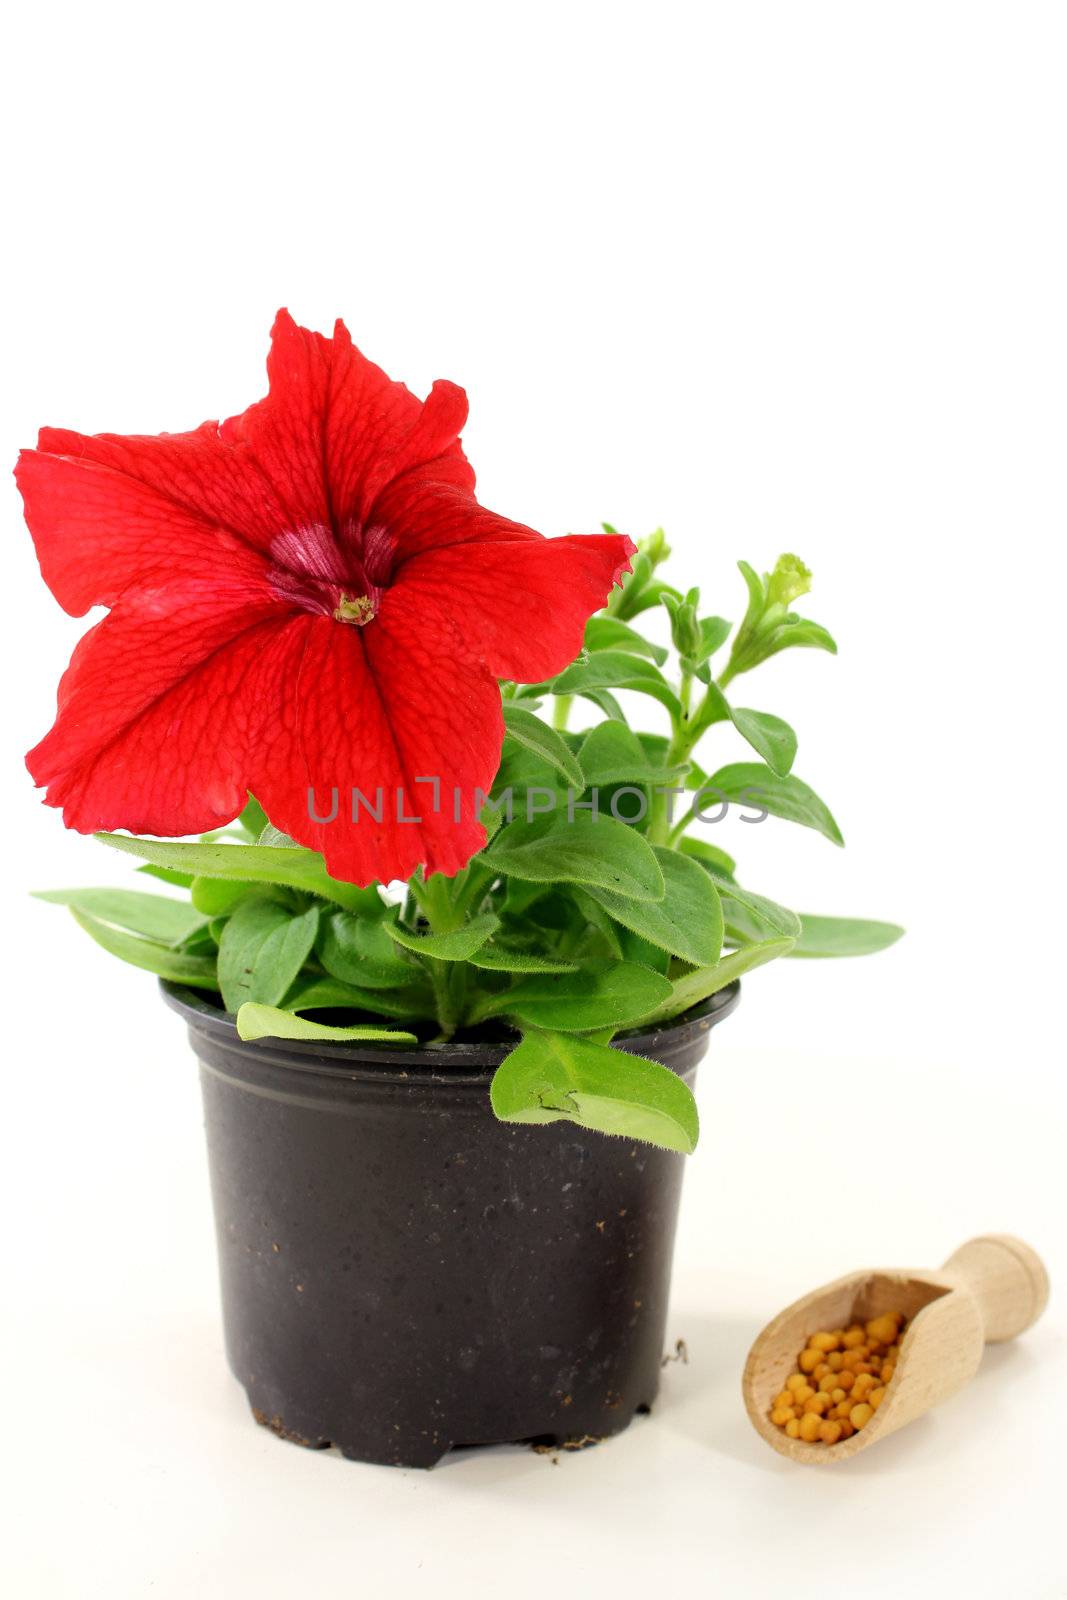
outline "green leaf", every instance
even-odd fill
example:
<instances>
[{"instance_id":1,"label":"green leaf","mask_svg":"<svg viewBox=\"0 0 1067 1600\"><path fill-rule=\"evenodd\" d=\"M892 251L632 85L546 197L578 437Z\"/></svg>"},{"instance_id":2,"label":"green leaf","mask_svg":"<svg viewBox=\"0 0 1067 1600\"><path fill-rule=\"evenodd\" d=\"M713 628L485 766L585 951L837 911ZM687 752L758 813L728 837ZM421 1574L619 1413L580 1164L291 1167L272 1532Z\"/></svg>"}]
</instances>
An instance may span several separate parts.
<instances>
[{"instance_id":1,"label":"green leaf","mask_svg":"<svg viewBox=\"0 0 1067 1600\"><path fill-rule=\"evenodd\" d=\"M748 593L748 602L746 612L739 630L739 636L751 630L759 621L763 614L767 601L764 581L756 570L747 562L739 560L737 564L745 582Z\"/></svg>"},{"instance_id":2,"label":"green leaf","mask_svg":"<svg viewBox=\"0 0 1067 1600\"><path fill-rule=\"evenodd\" d=\"M433 1016L433 996L428 983L419 987L370 990L331 978L301 978L285 998L283 1009L291 1011L351 1009L405 1020ZM409 971L417 978L420 972L412 966Z\"/></svg>"},{"instance_id":3,"label":"green leaf","mask_svg":"<svg viewBox=\"0 0 1067 1600\"><path fill-rule=\"evenodd\" d=\"M297 888L335 902L352 910L366 910L382 903L374 887L363 889L331 878L326 872L322 857L315 852L301 848L221 843L199 844L157 840L98 832L95 837L105 844L158 866L206 877L275 884Z\"/></svg>"},{"instance_id":4,"label":"green leaf","mask_svg":"<svg viewBox=\"0 0 1067 1600\"><path fill-rule=\"evenodd\" d=\"M814 829L836 844L843 845L844 841L836 822L823 801L804 783L793 775L781 777L763 763L737 763L720 769L708 779L708 787L732 802L754 809L761 809L773 815Z\"/></svg>"},{"instance_id":5,"label":"green leaf","mask_svg":"<svg viewBox=\"0 0 1067 1600\"><path fill-rule=\"evenodd\" d=\"M728 853L705 841L690 837L684 837L680 842L680 852L699 861L709 869L729 879L733 877L736 867L735 861Z\"/></svg>"},{"instance_id":6,"label":"green leaf","mask_svg":"<svg viewBox=\"0 0 1067 1600\"><path fill-rule=\"evenodd\" d=\"M617 922L614 926L618 935L618 951L607 941L603 941L603 949L589 949L583 952L589 959L599 956L615 957L647 967L665 976L669 973L673 957L667 950L654 944Z\"/></svg>"},{"instance_id":7,"label":"green leaf","mask_svg":"<svg viewBox=\"0 0 1067 1600\"><path fill-rule=\"evenodd\" d=\"M252 842L257 841L263 832L269 825L269 821L263 808L256 799L249 794L247 803L237 819L239 826Z\"/></svg>"},{"instance_id":8,"label":"green leaf","mask_svg":"<svg viewBox=\"0 0 1067 1600\"><path fill-rule=\"evenodd\" d=\"M268 822L259 836L257 842L265 847L275 847L293 850L298 850L302 848L292 836L284 832Z\"/></svg>"},{"instance_id":9,"label":"green leaf","mask_svg":"<svg viewBox=\"0 0 1067 1600\"><path fill-rule=\"evenodd\" d=\"M479 1021L491 1015L509 1015L531 1025L568 1031L585 1031L610 1026L619 1028L643 1016L671 995L671 983L659 973L631 962L586 963L573 973L560 975L533 975L523 978L503 993L485 996L474 1008L474 1018Z\"/></svg>"},{"instance_id":10,"label":"green leaf","mask_svg":"<svg viewBox=\"0 0 1067 1600\"><path fill-rule=\"evenodd\" d=\"M586 623L584 647L589 651L597 651L609 649L622 650L650 658L660 666L665 665L669 655L668 650L647 640L639 633L614 617L595 615Z\"/></svg>"},{"instance_id":11,"label":"green leaf","mask_svg":"<svg viewBox=\"0 0 1067 1600\"><path fill-rule=\"evenodd\" d=\"M697 722L698 735L717 722L729 719L742 736L768 764L776 775L785 776L789 771L796 754L797 738L791 727L783 720L771 714L744 708L733 707L717 684L709 679L706 698Z\"/></svg>"},{"instance_id":12,"label":"green leaf","mask_svg":"<svg viewBox=\"0 0 1067 1600\"><path fill-rule=\"evenodd\" d=\"M729 637L733 624L720 616L710 616L700 619L699 625L701 636L699 659L702 664L722 646Z\"/></svg>"},{"instance_id":13,"label":"green leaf","mask_svg":"<svg viewBox=\"0 0 1067 1600\"><path fill-rule=\"evenodd\" d=\"M315 907L297 917L276 901L265 896L241 902L227 922L221 935L218 957L218 979L227 1011L236 1012L243 1002L251 1000L274 1006L285 997L311 952L318 932L319 908Z\"/></svg>"},{"instance_id":14,"label":"green leaf","mask_svg":"<svg viewBox=\"0 0 1067 1600\"><path fill-rule=\"evenodd\" d=\"M684 773L684 766L667 767L650 759L638 736L624 724L609 720L595 726L585 737L577 755L589 788L605 788L621 784L644 786L668 785Z\"/></svg>"},{"instance_id":15,"label":"green leaf","mask_svg":"<svg viewBox=\"0 0 1067 1600\"><path fill-rule=\"evenodd\" d=\"M139 873L147 875L173 886L188 889L192 887L193 875L189 873L145 864L135 869Z\"/></svg>"},{"instance_id":16,"label":"green leaf","mask_svg":"<svg viewBox=\"0 0 1067 1600\"><path fill-rule=\"evenodd\" d=\"M176 946L205 925L208 919L185 901L147 893L105 887L39 891L33 897L47 902L64 905L83 912L97 921L126 930L167 946Z\"/></svg>"},{"instance_id":17,"label":"green leaf","mask_svg":"<svg viewBox=\"0 0 1067 1600\"><path fill-rule=\"evenodd\" d=\"M557 808L566 809L566 781L557 769L532 751L505 736L501 762L491 790L491 802L497 809L494 814L499 825L508 820L505 796L511 791L511 816L522 816L530 806L540 807L550 800ZM483 812L482 823L487 825L488 819ZM534 815L545 814L535 810Z\"/></svg>"},{"instance_id":18,"label":"green leaf","mask_svg":"<svg viewBox=\"0 0 1067 1600\"><path fill-rule=\"evenodd\" d=\"M826 629L813 621L790 614L785 619L766 650L766 658L786 648L797 647L818 648L837 655L837 643Z\"/></svg>"},{"instance_id":19,"label":"green leaf","mask_svg":"<svg viewBox=\"0 0 1067 1600\"><path fill-rule=\"evenodd\" d=\"M495 804L491 804L487 801L479 813L479 821L486 832L486 842L490 842L504 822L504 816ZM457 880L469 869L464 868L461 873L455 875Z\"/></svg>"},{"instance_id":20,"label":"green leaf","mask_svg":"<svg viewBox=\"0 0 1067 1600\"><path fill-rule=\"evenodd\" d=\"M792 728L783 720L771 714L744 708L731 708L730 715L735 727L778 777L785 777L789 772L797 751L797 737Z\"/></svg>"},{"instance_id":21,"label":"green leaf","mask_svg":"<svg viewBox=\"0 0 1067 1600\"><path fill-rule=\"evenodd\" d=\"M635 597L627 599L618 613L620 617L632 618L660 604L666 595L676 598L681 598L678 590L661 580L654 580L643 587Z\"/></svg>"},{"instance_id":22,"label":"green leaf","mask_svg":"<svg viewBox=\"0 0 1067 1600\"><path fill-rule=\"evenodd\" d=\"M487 865L502 874L536 882L571 882L602 887L634 899L653 900L662 898L664 888L662 872L647 842L637 832L613 820L580 812L571 824L565 816L549 818L547 827L540 822L513 822L500 831L484 858Z\"/></svg>"},{"instance_id":23,"label":"green leaf","mask_svg":"<svg viewBox=\"0 0 1067 1600\"><path fill-rule=\"evenodd\" d=\"M390 989L409 985L417 974L413 964L400 956L384 920L364 917L345 912L335 912L324 917L320 926L317 954L327 973L344 982L368 989Z\"/></svg>"},{"instance_id":24,"label":"green leaf","mask_svg":"<svg viewBox=\"0 0 1067 1600\"><path fill-rule=\"evenodd\" d=\"M655 848L654 853L664 877L665 891L663 899L655 902L639 902L590 885L584 890L617 921L645 940L693 965L708 965L717 960L721 950L723 934L723 916L718 894L710 876L697 862L674 850Z\"/></svg>"},{"instance_id":25,"label":"green leaf","mask_svg":"<svg viewBox=\"0 0 1067 1600\"><path fill-rule=\"evenodd\" d=\"M251 894L263 894L262 884L203 877L194 877L190 887L191 900L195 908L209 917L229 916L240 902Z\"/></svg>"},{"instance_id":26,"label":"green leaf","mask_svg":"<svg viewBox=\"0 0 1067 1600\"><path fill-rule=\"evenodd\" d=\"M741 887L731 880L718 880L726 924L731 933L741 932L741 943L757 942L765 938L767 929L778 935L796 940L801 932L800 918L796 913L770 899Z\"/></svg>"},{"instance_id":27,"label":"green leaf","mask_svg":"<svg viewBox=\"0 0 1067 1600\"><path fill-rule=\"evenodd\" d=\"M525 881L515 877L511 877L506 880L504 887L505 893L503 910L509 918L523 920L535 904L554 893L552 885L546 882Z\"/></svg>"},{"instance_id":28,"label":"green leaf","mask_svg":"<svg viewBox=\"0 0 1067 1600\"><path fill-rule=\"evenodd\" d=\"M706 780L706 776L696 764L691 755L687 757L684 766L667 768L667 758L671 741L666 735L652 734L637 730L636 736L650 763L654 766L666 770L672 779L676 772L680 780L688 787L699 787L692 774L699 774L701 778Z\"/></svg>"},{"instance_id":29,"label":"green leaf","mask_svg":"<svg viewBox=\"0 0 1067 1600\"><path fill-rule=\"evenodd\" d=\"M72 906L71 913L78 924L104 949L131 965L154 973L163 978L195 987L217 990L219 986L215 959L176 951L165 945L120 930Z\"/></svg>"},{"instance_id":30,"label":"green leaf","mask_svg":"<svg viewBox=\"0 0 1067 1600\"><path fill-rule=\"evenodd\" d=\"M409 1032L363 1025L345 1026L331 1026L314 1022L268 1004L245 1002L238 1011L236 1020L238 1033L243 1040L250 1041L271 1037L293 1040L385 1043L409 1045L418 1043L417 1037Z\"/></svg>"},{"instance_id":31,"label":"green leaf","mask_svg":"<svg viewBox=\"0 0 1067 1600\"><path fill-rule=\"evenodd\" d=\"M552 683L551 692L555 694L587 694L591 691L629 689L650 695L668 708L675 717L681 718L681 709L677 696L654 663L620 650L602 650L565 669Z\"/></svg>"},{"instance_id":32,"label":"green leaf","mask_svg":"<svg viewBox=\"0 0 1067 1600\"><path fill-rule=\"evenodd\" d=\"M526 708L514 702L503 702L504 721L509 736L547 762L561 774L571 786L580 792L586 786L582 767L558 732L552 729Z\"/></svg>"},{"instance_id":33,"label":"green leaf","mask_svg":"<svg viewBox=\"0 0 1067 1600\"><path fill-rule=\"evenodd\" d=\"M499 1121L538 1125L566 1119L586 1128L644 1142L685 1154L693 1152L699 1136L698 1112L691 1093L684 1081L664 1066L602 1044L548 1032L529 1034L496 1070L490 1090L492 1108Z\"/></svg>"},{"instance_id":34,"label":"green leaf","mask_svg":"<svg viewBox=\"0 0 1067 1600\"><path fill-rule=\"evenodd\" d=\"M572 885L570 892L576 906L585 920L600 937L605 948L596 954L605 954L614 959L624 959L622 934L624 929L614 921L606 910L584 890Z\"/></svg>"},{"instance_id":35,"label":"green leaf","mask_svg":"<svg viewBox=\"0 0 1067 1600\"><path fill-rule=\"evenodd\" d=\"M381 925L389 938L405 948L419 955L447 961L466 961L485 944L500 925L499 918L492 914L484 914L473 919L456 930L439 933L416 934L388 919Z\"/></svg>"},{"instance_id":36,"label":"green leaf","mask_svg":"<svg viewBox=\"0 0 1067 1600\"><path fill-rule=\"evenodd\" d=\"M471 965L485 970L518 973L568 973L578 970L578 965L575 961L555 960L502 943L490 942L475 950L468 959Z\"/></svg>"},{"instance_id":37,"label":"green leaf","mask_svg":"<svg viewBox=\"0 0 1067 1600\"><path fill-rule=\"evenodd\" d=\"M735 936L740 943L758 942L765 938L768 929L779 935L796 939L800 932L800 918L795 912L770 899L737 884L734 878L735 864L732 858L715 847L699 840L688 838L681 841L681 851L696 860L711 877L717 888L722 902L727 934Z\"/></svg>"},{"instance_id":38,"label":"green leaf","mask_svg":"<svg viewBox=\"0 0 1067 1600\"><path fill-rule=\"evenodd\" d=\"M588 689L582 692L585 698L598 707L607 718L626 726L627 722L626 713L608 689Z\"/></svg>"},{"instance_id":39,"label":"green leaf","mask_svg":"<svg viewBox=\"0 0 1067 1600\"><path fill-rule=\"evenodd\" d=\"M691 755L688 760L688 770L684 780L686 788L693 791L698 790L706 785L708 780L707 773L702 770Z\"/></svg>"},{"instance_id":40,"label":"green leaf","mask_svg":"<svg viewBox=\"0 0 1067 1600\"><path fill-rule=\"evenodd\" d=\"M879 952L895 943L904 934L904 929L897 925L880 921L801 914L801 933L790 954L795 958L834 958L866 955Z\"/></svg>"},{"instance_id":41,"label":"green leaf","mask_svg":"<svg viewBox=\"0 0 1067 1600\"><path fill-rule=\"evenodd\" d=\"M789 953L793 946L793 939L779 938L746 945L727 955L714 965L699 968L674 980L671 1000L642 1021L650 1025L674 1019L728 985L745 973Z\"/></svg>"}]
</instances>

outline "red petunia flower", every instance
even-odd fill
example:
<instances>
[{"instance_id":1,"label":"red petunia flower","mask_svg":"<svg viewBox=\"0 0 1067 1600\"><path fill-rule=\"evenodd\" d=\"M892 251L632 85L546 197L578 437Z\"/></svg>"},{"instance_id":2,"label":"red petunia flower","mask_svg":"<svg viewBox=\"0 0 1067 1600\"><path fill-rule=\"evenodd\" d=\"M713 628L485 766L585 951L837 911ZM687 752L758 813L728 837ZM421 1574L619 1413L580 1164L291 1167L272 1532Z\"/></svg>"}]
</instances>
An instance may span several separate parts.
<instances>
[{"instance_id":1,"label":"red petunia flower","mask_svg":"<svg viewBox=\"0 0 1067 1600\"><path fill-rule=\"evenodd\" d=\"M504 727L496 677L535 682L564 668L581 647L584 625L628 565L634 546L622 536L547 538L480 507L458 436L468 413L464 391L439 380L424 403L363 357L339 321L331 340L301 328L283 311L273 329L268 396L237 417L183 434L131 438L43 429L38 449L21 455L17 475L43 575L62 607L75 616L100 603L112 609L80 642L60 685L56 725L27 758L31 774L76 831L117 828L168 836L205 831L231 821L253 792L278 828L323 853L331 874L358 884L409 877L418 864L452 875L486 842L471 805L477 789L488 790L499 762ZM354 823L348 799L357 788L371 804L382 789L381 822L363 805ZM335 820L312 821L309 789L318 815L329 816L332 789L341 796Z\"/></svg>"}]
</instances>

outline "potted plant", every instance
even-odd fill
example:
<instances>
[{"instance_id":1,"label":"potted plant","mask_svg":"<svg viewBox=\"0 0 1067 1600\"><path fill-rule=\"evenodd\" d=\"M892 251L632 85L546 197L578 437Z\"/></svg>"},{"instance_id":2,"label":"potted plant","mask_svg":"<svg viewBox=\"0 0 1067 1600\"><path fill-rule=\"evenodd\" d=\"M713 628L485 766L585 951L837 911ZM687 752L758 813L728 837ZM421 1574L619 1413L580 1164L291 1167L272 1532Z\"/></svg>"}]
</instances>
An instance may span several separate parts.
<instances>
[{"instance_id":1,"label":"potted plant","mask_svg":"<svg viewBox=\"0 0 1067 1600\"><path fill-rule=\"evenodd\" d=\"M45 430L17 471L44 578L69 613L111 608L80 643L60 687L57 722L27 762L70 828L96 834L161 886L49 891L108 952L160 976L167 1002L185 1018L201 1066L229 1360L259 1419L284 1437L374 1461L429 1466L454 1444L540 1439L581 1444L620 1430L657 1392L681 1169L699 1133L692 1081L711 1029L737 1001L739 976L780 956L841 956L883 949L901 932L889 924L800 915L743 886L706 825L732 806L802 824L842 843L830 810L792 771L797 739L785 721L727 698L733 682L787 648L835 649L828 632L792 611L810 575L788 555L765 578L741 562L748 603L736 628L660 575L669 554L662 532L636 546L616 532L551 540L481 508L459 439L466 397L444 382L423 403L363 358L340 323L327 340L280 314L273 333L269 397L224 424L149 439ZM625 689L652 699L668 732L635 731L615 695ZM710 770L705 751L728 729L752 754ZM675 656L633 625L661 618ZM595 713L591 727L569 729L574 700Z\"/></svg>"}]
</instances>

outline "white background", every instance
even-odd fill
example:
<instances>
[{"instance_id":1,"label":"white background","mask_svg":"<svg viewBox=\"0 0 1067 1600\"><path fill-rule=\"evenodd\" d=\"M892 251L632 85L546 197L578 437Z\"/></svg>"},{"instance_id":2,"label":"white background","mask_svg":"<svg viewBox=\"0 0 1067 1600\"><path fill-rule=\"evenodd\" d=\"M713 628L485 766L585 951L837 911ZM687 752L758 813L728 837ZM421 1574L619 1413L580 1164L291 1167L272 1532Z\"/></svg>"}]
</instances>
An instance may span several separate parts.
<instances>
[{"instance_id":1,"label":"white background","mask_svg":"<svg viewBox=\"0 0 1067 1600\"><path fill-rule=\"evenodd\" d=\"M558 1463L517 1449L461 1456L428 1475L360 1466L283 1445L254 1427L222 1361L195 1073L177 1021L161 1009L151 980L108 960L61 911L26 899L28 888L124 880L122 865L38 805L20 756L50 725L57 679L78 633L41 584L13 488L4 491L5 860L10 882L5 998L4 1501L18 1516L0 1559L18 1596L285 1595L314 1589L382 1595L703 1592L750 1595L1067 1596L1060 1497L1064 1386L1062 1298L1019 1345L995 1350L967 1395L837 1471L819 1474L783 1463L750 1431L736 1392L746 1345L780 1304L853 1266L936 1263L973 1232L1011 1230L1033 1242L1063 1284L1063 734L1066 15L1060 4L878 4L211 6L26 6L7 22L4 450L33 442L38 424L152 433L239 411L262 392L267 329L279 303L323 330L341 313L365 351L421 393L440 375L465 384L472 404L466 441L486 504L548 532L667 527L681 584L701 581L709 610L739 614L738 556L766 568L783 548L797 550L817 575L806 609L838 636L840 657L794 651L745 682L744 702L785 715L801 733L797 771L833 805L849 849L779 822L740 831L746 882L802 909L883 916L908 924L907 941L870 962L782 965L754 975L701 1074L703 1143L690 1164L670 1332L687 1340L691 1364L668 1368L663 1405L615 1442Z\"/></svg>"}]
</instances>

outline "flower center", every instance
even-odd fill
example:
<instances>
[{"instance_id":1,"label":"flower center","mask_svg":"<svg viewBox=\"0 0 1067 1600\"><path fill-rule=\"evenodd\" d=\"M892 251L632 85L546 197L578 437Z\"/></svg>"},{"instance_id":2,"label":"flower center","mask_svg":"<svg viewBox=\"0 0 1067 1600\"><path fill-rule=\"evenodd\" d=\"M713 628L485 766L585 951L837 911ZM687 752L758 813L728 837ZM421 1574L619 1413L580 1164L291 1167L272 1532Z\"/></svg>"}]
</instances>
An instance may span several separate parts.
<instances>
[{"instance_id":1,"label":"flower center","mask_svg":"<svg viewBox=\"0 0 1067 1600\"><path fill-rule=\"evenodd\" d=\"M375 615L375 608L370 596L365 594L352 598L342 592L339 602L333 612L333 618L340 622L362 626L372 621Z\"/></svg>"},{"instance_id":2,"label":"flower center","mask_svg":"<svg viewBox=\"0 0 1067 1600\"><path fill-rule=\"evenodd\" d=\"M270 585L277 597L317 616L360 627L370 624L376 616L391 573L392 543L384 527L373 526L365 530L350 528L341 538L325 525L306 524L276 535L271 543Z\"/></svg>"}]
</instances>

